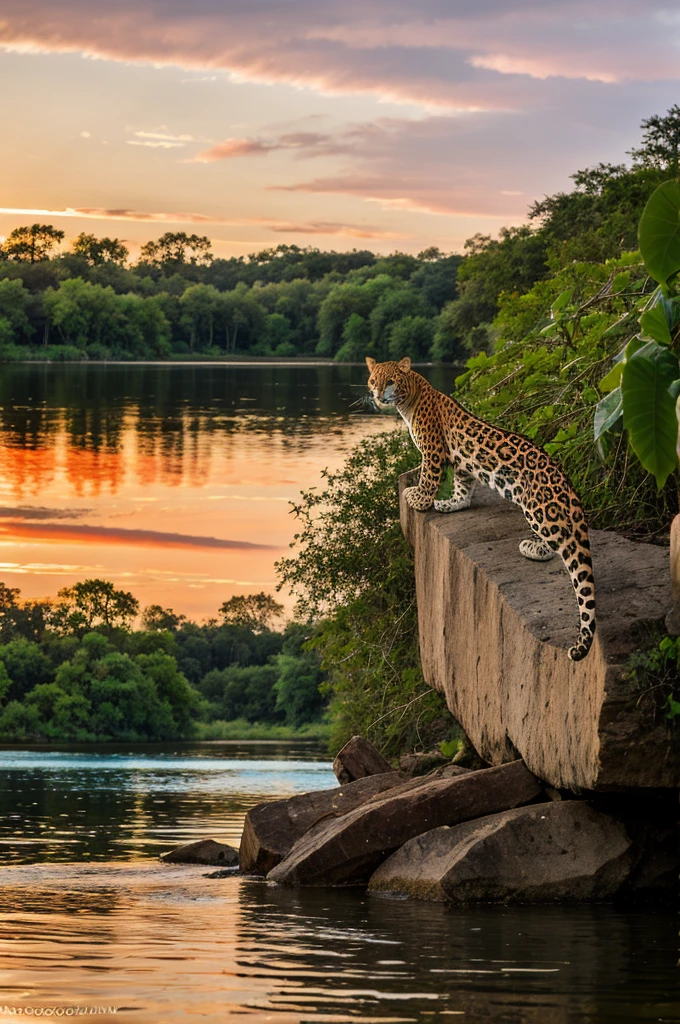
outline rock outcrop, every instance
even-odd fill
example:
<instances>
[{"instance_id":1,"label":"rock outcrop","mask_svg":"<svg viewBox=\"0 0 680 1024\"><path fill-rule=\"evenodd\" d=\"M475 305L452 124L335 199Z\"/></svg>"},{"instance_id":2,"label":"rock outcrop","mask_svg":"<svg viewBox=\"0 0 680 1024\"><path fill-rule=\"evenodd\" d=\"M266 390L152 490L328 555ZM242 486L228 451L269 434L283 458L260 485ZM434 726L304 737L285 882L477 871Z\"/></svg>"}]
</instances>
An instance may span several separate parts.
<instances>
[{"instance_id":1,"label":"rock outcrop","mask_svg":"<svg viewBox=\"0 0 680 1024\"><path fill-rule=\"evenodd\" d=\"M355 810L340 817L321 821L296 842L286 857L268 875L268 879L289 886L356 885L365 882L383 860L410 839L441 825L451 825L529 802L540 794L542 788L520 760L500 767L460 774L452 778L432 777L411 780L384 795L374 797Z\"/></svg>"},{"instance_id":2,"label":"rock outcrop","mask_svg":"<svg viewBox=\"0 0 680 1024\"><path fill-rule=\"evenodd\" d=\"M312 792L257 805L246 814L239 854L242 873L265 875L289 852L294 843L310 829L315 823L346 814L373 797L404 783L406 778L393 770L379 775L370 776L337 788Z\"/></svg>"},{"instance_id":3,"label":"rock outcrop","mask_svg":"<svg viewBox=\"0 0 680 1024\"><path fill-rule=\"evenodd\" d=\"M239 864L239 855L237 850L231 846L208 839L195 841L176 848L160 856L160 860L165 863L213 865L218 865L222 867L232 867Z\"/></svg>"},{"instance_id":4,"label":"rock outcrop","mask_svg":"<svg viewBox=\"0 0 680 1024\"><path fill-rule=\"evenodd\" d=\"M522 511L480 487L469 510L447 514L414 512L401 498L402 529L414 548L421 657L425 681L445 695L449 707L483 760L495 766L521 756L531 772L555 787L576 791L631 787L676 787L680 785L680 747L652 694L642 695L624 671L629 654L664 617L672 604L668 549L632 542L610 532L591 531L597 596L598 630L591 653L582 662L570 662L565 654L579 627L574 593L559 558L547 563L528 562L518 552L518 542L528 535Z\"/></svg>"},{"instance_id":5,"label":"rock outcrop","mask_svg":"<svg viewBox=\"0 0 680 1024\"><path fill-rule=\"evenodd\" d=\"M581 801L572 800L516 808L448 828L439 828L417 837L407 843L376 870L369 883L369 891L397 893L424 900L456 902L541 902L594 901L611 899L626 882L636 859L635 845L622 823Z\"/></svg>"},{"instance_id":6,"label":"rock outcrop","mask_svg":"<svg viewBox=\"0 0 680 1024\"><path fill-rule=\"evenodd\" d=\"M387 773L392 770L392 767L372 743L363 737L354 735L337 754L333 764L333 769L339 783L343 785L369 776Z\"/></svg>"}]
</instances>

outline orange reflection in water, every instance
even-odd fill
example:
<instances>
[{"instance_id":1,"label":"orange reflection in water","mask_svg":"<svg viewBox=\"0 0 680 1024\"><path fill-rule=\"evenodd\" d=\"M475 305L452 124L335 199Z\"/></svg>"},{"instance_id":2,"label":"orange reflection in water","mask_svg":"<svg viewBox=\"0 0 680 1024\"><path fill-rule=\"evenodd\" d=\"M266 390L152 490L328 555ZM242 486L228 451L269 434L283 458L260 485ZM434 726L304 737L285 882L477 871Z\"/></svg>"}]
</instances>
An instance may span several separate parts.
<instances>
[{"instance_id":1,"label":"orange reflection in water","mask_svg":"<svg viewBox=\"0 0 680 1024\"><path fill-rule=\"evenodd\" d=\"M213 615L221 603L234 594L275 591L274 561L286 554L296 527L289 506L303 488L319 485L322 468L339 468L348 449L360 438L391 426L393 422L370 416L330 421L300 433L254 428L248 421L222 430L210 417L185 417L170 424L128 415L103 445L87 434L75 436L65 416L52 423L50 429L24 447L20 438L0 434L0 577L8 586L19 586L25 598L48 596L80 579L98 575L133 591L143 604L159 603L196 618ZM284 594L281 599L290 607L293 601Z\"/></svg>"}]
</instances>

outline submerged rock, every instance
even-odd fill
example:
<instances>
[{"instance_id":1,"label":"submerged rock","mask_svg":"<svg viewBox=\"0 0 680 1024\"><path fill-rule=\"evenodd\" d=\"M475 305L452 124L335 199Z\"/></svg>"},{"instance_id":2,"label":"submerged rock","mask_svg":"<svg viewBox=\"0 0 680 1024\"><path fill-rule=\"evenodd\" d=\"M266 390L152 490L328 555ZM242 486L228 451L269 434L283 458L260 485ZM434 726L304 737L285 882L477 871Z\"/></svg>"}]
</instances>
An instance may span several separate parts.
<instances>
[{"instance_id":1,"label":"submerged rock","mask_svg":"<svg viewBox=\"0 0 680 1024\"><path fill-rule=\"evenodd\" d=\"M318 822L346 814L373 797L404 783L405 778L394 770L358 780L334 789L317 791L267 803L260 804L250 810L246 816L239 854L242 873L267 874L290 850L296 841Z\"/></svg>"},{"instance_id":2,"label":"submerged rock","mask_svg":"<svg viewBox=\"0 0 680 1024\"><path fill-rule=\"evenodd\" d=\"M593 901L610 899L626 882L636 859L633 842L622 823L581 801L562 801L515 808L452 827L437 828L408 842L377 869L370 880L369 891L404 894L421 900L460 902L538 902Z\"/></svg>"},{"instance_id":3,"label":"submerged rock","mask_svg":"<svg viewBox=\"0 0 680 1024\"><path fill-rule=\"evenodd\" d=\"M344 816L320 822L299 839L290 852L268 875L269 879L288 886L350 885L364 883L388 855L416 836L444 824L450 825L526 803L540 794L541 786L520 760L495 768L466 773L452 778L411 779L392 792L376 797Z\"/></svg>"},{"instance_id":4,"label":"submerged rock","mask_svg":"<svg viewBox=\"0 0 680 1024\"><path fill-rule=\"evenodd\" d=\"M238 851L231 846L208 839L196 841L176 848L169 852L161 855L159 859L165 863L184 863L210 865L231 866L238 865L239 859Z\"/></svg>"},{"instance_id":5,"label":"submerged rock","mask_svg":"<svg viewBox=\"0 0 680 1024\"><path fill-rule=\"evenodd\" d=\"M392 771L392 767L372 743L361 736L353 736L338 753L333 764L333 770L340 784L343 785L367 777L386 773Z\"/></svg>"}]
</instances>

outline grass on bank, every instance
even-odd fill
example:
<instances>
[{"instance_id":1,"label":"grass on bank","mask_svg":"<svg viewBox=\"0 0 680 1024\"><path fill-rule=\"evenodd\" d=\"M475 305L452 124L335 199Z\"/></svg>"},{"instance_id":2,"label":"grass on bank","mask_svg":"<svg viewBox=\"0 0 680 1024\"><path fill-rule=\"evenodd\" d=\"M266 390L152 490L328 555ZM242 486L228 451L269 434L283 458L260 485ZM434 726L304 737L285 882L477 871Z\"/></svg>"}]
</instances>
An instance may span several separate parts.
<instances>
[{"instance_id":1,"label":"grass on bank","mask_svg":"<svg viewBox=\"0 0 680 1024\"><path fill-rule=\"evenodd\" d=\"M200 741L227 740L247 741L252 740L297 740L312 741L327 745L331 731L331 725L324 723L312 723L298 728L264 723L251 723L244 719L238 719L231 721L218 720L211 722L196 722L194 738Z\"/></svg>"}]
</instances>

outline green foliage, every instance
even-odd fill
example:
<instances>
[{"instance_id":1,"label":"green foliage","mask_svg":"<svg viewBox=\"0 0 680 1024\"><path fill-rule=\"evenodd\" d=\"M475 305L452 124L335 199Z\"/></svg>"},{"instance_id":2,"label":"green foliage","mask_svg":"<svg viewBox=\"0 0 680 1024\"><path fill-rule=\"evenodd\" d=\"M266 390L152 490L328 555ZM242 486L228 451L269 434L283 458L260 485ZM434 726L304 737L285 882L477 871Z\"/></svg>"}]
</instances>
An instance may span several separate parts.
<instances>
[{"instance_id":1,"label":"green foliage","mask_svg":"<svg viewBox=\"0 0 680 1024\"><path fill-rule=\"evenodd\" d=\"M630 678L636 683L641 692L639 700L650 699L664 712L666 718L672 721L680 717L680 637L663 636L653 647L634 652L629 659L628 670Z\"/></svg>"},{"instance_id":2,"label":"green foliage","mask_svg":"<svg viewBox=\"0 0 680 1024\"><path fill-rule=\"evenodd\" d=\"M400 529L397 487L398 475L416 465L420 459L406 432L391 431L356 446L339 473L324 473L324 487L305 491L293 511L301 527L294 541L298 553L277 563L281 585L288 585L298 597L297 614L304 620L316 623L314 635L307 647L318 652L329 675L327 690L331 700L331 744L336 749L356 732L367 736L389 755L428 741L443 717L450 733L450 718L442 698L425 686L419 662L413 557Z\"/></svg>"},{"instance_id":3,"label":"green foliage","mask_svg":"<svg viewBox=\"0 0 680 1024\"><path fill-rule=\"evenodd\" d=\"M659 186L654 192L645 206L639 225L639 245L646 268L654 279L663 286L667 286L669 282L680 270L680 183L674 180L670 180Z\"/></svg>"},{"instance_id":4,"label":"green foliage","mask_svg":"<svg viewBox=\"0 0 680 1024\"><path fill-rule=\"evenodd\" d=\"M268 594L261 592L257 594L242 596L238 595L233 597L221 605L219 612L225 625L232 625L241 626L254 632L260 632L271 627L273 621L282 616L284 610L283 606Z\"/></svg>"},{"instance_id":5,"label":"green foliage","mask_svg":"<svg viewBox=\"0 0 680 1024\"><path fill-rule=\"evenodd\" d=\"M676 449L678 434L678 423L675 411L675 397L671 392L671 387L680 375L680 368L677 357L665 347L651 340L636 351L626 361L622 372L621 389L623 424L629 435L631 445L645 469L652 473L660 490L677 465Z\"/></svg>"},{"instance_id":6,"label":"green foliage","mask_svg":"<svg viewBox=\"0 0 680 1024\"><path fill-rule=\"evenodd\" d=\"M42 225L36 223L30 226L19 227L12 230L0 248L2 257L8 260L25 261L32 264L48 259L53 249L64 239L65 233L49 225Z\"/></svg>"},{"instance_id":7,"label":"green foliage","mask_svg":"<svg viewBox=\"0 0 680 1024\"><path fill-rule=\"evenodd\" d=\"M595 415L595 438L598 442L608 431L619 431L622 422L632 448L644 469L653 475L660 490L677 467L678 431L676 401L680 392L680 366L677 353L680 341L677 329L680 318L680 296L677 285L677 277L680 270L680 189L673 180L658 187L647 203L641 219L639 234L645 268L660 284L650 299L637 303L640 311L638 332L618 355L613 366L600 383L600 390L606 394L597 407Z\"/></svg>"},{"instance_id":8,"label":"green foliage","mask_svg":"<svg viewBox=\"0 0 680 1024\"><path fill-rule=\"evenodd\" d=\"M91 580L62 591L58 602L21 602L19 591L0 584L0 738L13 741L40 740L84 741L174 739L194 735L200 722L224 722L244 721L265 729L280 725L292 733L323 718L327 702L318 690L325 679L318 654L303 648L310 629L290 622L283 632L273 632L267 624L280 613L281 606L267 594L254 595L245 602L224 602L221 624L214 619L201 626L157 605L144 610L142 630L131 629L139 608L135 597L102 580Z\"/></svg>"},{"instance_id":9,"label":"green foliage","mask_svg":"<svg viewBox=\"0 0 680 1024\"><path fill-rule=\"evenodd\" d=\"M457 398L482 417L532 438L560 461L584 503L591 526L623 528L641 537L664 532L677 508L677 493L670 483L658 494L654 481L630 453L622 427L616 369L611 373L613 361L642 346L635 338L640 303L647 304L650 296L640 297L648 277L638 255L633 253L602 263L572 263L522 296L504 294L493 326L498 335L497 350L490 355L482 353L468 361L466 372L457 379ZM599 387L604 375L611 389L602 405ZM592 444L593 421L600 432L598 447ZM610 434L601 434L608 420Z\"/></svg>"}]
</instances>

